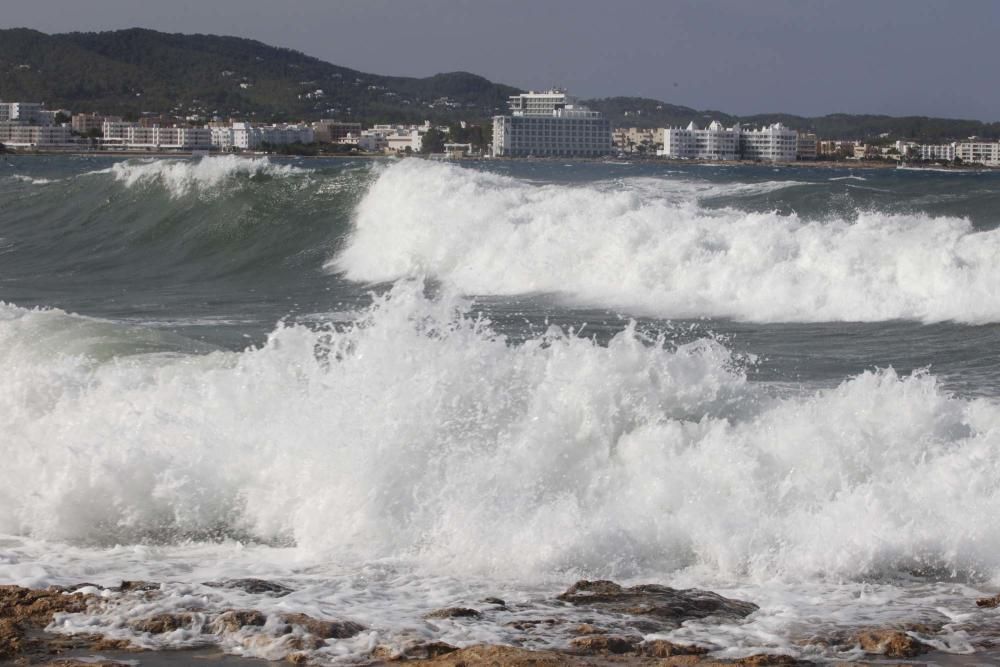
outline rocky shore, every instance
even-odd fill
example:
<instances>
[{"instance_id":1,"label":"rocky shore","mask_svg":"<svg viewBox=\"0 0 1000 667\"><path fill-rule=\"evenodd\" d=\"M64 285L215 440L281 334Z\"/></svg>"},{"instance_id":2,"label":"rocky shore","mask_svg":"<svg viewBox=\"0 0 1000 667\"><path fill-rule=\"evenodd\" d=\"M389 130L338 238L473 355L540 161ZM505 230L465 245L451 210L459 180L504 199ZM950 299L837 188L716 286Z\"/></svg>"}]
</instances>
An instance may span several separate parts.
<instances>
[{"instance_id":1,"label":"rocky shore","mask_svg":"<svg viewBox=\"0 0 1000 667\"><path fill-rule=\"evenodd\" d=\"M369 629L348 618L319 618L303 613L264 613L256 609L190 610L152 614L124 622L120 629L134 639L95 634L66 634L59 621L70 614L96 615L124 601L154 601L162 594L159 583L126 581L110 589L87 584L39 589L0 585L0 664L70 666L164 665L215 662L232 665L266 664L265 660L227 656L222 651L235 645L249 649L243 654L258 655L254 647L269 646L268 658L294 664L325 664L331 656L321 651L332 642L363 636ZM374 644L357 662L368 664L407 662L453 667L479 665L530 665L537 666L635 664L686 667L758 667L815 664L793 655L759 654L723 660L707 647L654 638L689 621L734 623L758 611L756 604L697 589L680 590L654 584L625 587L610 581L578 581L550 602L593 613L595 621L568 625L563 618L538 616L505 624L523 635L525 646L491 645L455 646L444 642L414 639ZM912 660L934 650L917 636L933 635L935 628L915 625L911 627L870 628L804 641L806 655L832 655L836 652L863 652L867 664ZM474 623L509 608L505 600L488 597L475 607L451 607L427 610L425 620ZM293 591L282 584L258 579L238 579L202 584L279 598ZM150 650L141 640L178 631L190 632L204 650ZM560 648L530 649L532 635L556 628L567 639ZM999 597L978 600L979 607L1000 607Z\"/></svg>"}]
</instances>

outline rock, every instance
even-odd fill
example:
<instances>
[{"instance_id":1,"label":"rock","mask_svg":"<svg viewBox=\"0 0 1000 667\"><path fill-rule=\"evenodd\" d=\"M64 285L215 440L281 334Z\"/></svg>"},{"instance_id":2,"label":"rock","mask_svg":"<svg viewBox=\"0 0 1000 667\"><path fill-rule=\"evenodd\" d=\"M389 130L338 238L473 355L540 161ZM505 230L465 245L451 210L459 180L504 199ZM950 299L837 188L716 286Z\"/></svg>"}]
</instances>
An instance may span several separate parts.
<instances>
[{"instance_id":1,"label":"rock","mask_svg":"<svg viewBox=\"0 0 1000 667\"><path fill-rule=\"evenodd\" d=\"M708 649L694 645L677 644L666 640L652 640L644 643L639 646L639 651L641 655L658 658L665 658L673 656L688 655L696 656L708 653Z\"/></svg>"},{"instance_id":2,"label":"rock","mask_svg":"<svg viewBox=\"0 0 1000 667\"><path fill-rule=\"evenodd\" d=\"M478 611L473 609L460 607L450 607L433 611L425 615L424 618L429 619L464 618L479 618L483 615Z\"/></svg>"},{"instance_id":3,"label":"rock","mask_svg":"<svg viewBox=\"0 0 1000 667\"><path fill-rule=\"evenodd\" d=\"M384 661L423 660L436 658L458 650L458 648L444 642L426 642L419 641L410 643L400 648L383 645L377 646L370 655L374 659Z\"/></svg>"},{"instance_id":4,"label":"rock","mask_svg":"<svg viewBox=\"0 0 1000 667\"><path fill-rule=\"evenodd\" d=\"M77 613L86 611L88 602L94 597L81 594L65 594L59 588L41 589L31 589L3 584L0 588L0 619L8 619L16 623L25 623L35 627L44 627L51 623L55 613Z\"/></svg>"},{"instance_id":5,"label":"rock","mask_svg":"<svg viewBox=\"0 0 1000 667\"><path fill-rule=\"evenodd\" d=\"M789 655L775 654L756 654L747 657L741 658L731 661L720 662L721 665L732 665L738 667L760 667L783 666L800 666L811 665L811 662L802 661Z\"/></svg>"},{"instance_id":6,"label":"rock","mask_svg":"<svg viewBox=\"0 0 1000 667\"><path fill-rule=\"evenodd\" d=\"M285 661L293 664L300 665L304 665L308 663L309 659L309 654L302 652L289 653L285 658Z\"/></svg>"},{"instance_id":7,"label":"rock","mask_svg":"<svg viewBox=\"0 0 1000 667\"><path fill-rule=\"evenodd\" d=\"M193 624L196 619L194 614L186 612L179 613L163 613L135 621L129 624L129 627L138 632L144 632L152 634L162 634L180 629Z\"/></svg>"},{"instance_id":8,"label":"rock","mask_svg":"<svg viewBox=\"0 0 1000 667\"><path fill-rule=\"evenodd\" d=\"M131 663L114 661L115 660L96 660L88 659L84 660L68 659L57 659L53 661L42 663L42 667L131 667Z\"/></svg>"},{"instance_id":9,"label":"rock","mask_svg":"<svg viewBox=\"0 0 1000 667\"><path fill-rule=\"evenodd\" d=\"M486 604L490 604L505 608L506 604L504 600L497 597L487 597L481 601Z\"/></svg>"},{"instance_id":10,"label":"rock","mask_svg":"<svg viewBox=\"0 0 1000 667\"><path fill-rule=\"evenodd\" d=\"M986 598L981 598L976 600L976 604L978 607L991 608L995 608L1000 606L1000 595Z\"/></svg>"},{"instance_id":11,"label":"rock","mask_svg":"<svg viewBox=\"0 0 1000 667\"><path fill-rule=\"evenodd\" d=\"M203 585L216 588L237 589L252 594L264 594L276 597L281 597L293 592L293 589L278 583L255 578L242 578L229 580L206 582Z\"/></svg>"},{"instance_id":12,"label":"rock","mask_svg":"<svg viewBox=\"0 0 1000 667\"><path fill-rule=\"evenodd\" d=\"M423 664L447 667L561 667L580 664L580 658L550 651L536 651L508 646L488 645L477 645L461 649L429 660Z\"/></svg>"},{"instance_id":13,"label":"rock","mask_svg":"<svg viewBox=\"0 0 1000 667\"><path fill-rule=\"evenodd\" d=\"M255 610L230 610L223 613L216 617L212 623L213 631L218 634L225 632L236 632L245 626L263 626L267 619L266 615L259 611Z\"/></svg>"},{"instance_id":14,"label":"rock","mask_svg":"<svg viewBox=\"0 0 1000 667\"><path fill-rule=\"evenodd\" d=\"M333 638L338 639L349 638L365 630L364 626L350 621L332 621L316 619L302 613L286 613L281 616L284 623L299 626L309 633L325 639Z\"/></svg>"},{"instance_id":15,"label":"rock","mask_svg":"<svg viewBox=\"0 0 1000 667\"><path fill-rule=\"evenodd\" d=\"M123 580L117 590L121 592L145 592L158 591L162 588L159 583L143 581L125 581Z\"/></svg>"},{"instance_id":16,"label":"rock","mask_svg":"<svg viewBox=\"0 0 1000 667\"><path fill-rule=\"evenodd\" d=\"M562 619L548 618L543 619L523 619L509 622L505 624L505 627L510 627L518 630L525 631L533 630L540 626L551 626L563 623Z\"/></svg>"},{"instance_id":17,"label":"rock","mask_svg":"<svg viewBox=\"0 0 1000 667\"><path fill-rule=\"evenodd\" d=\"M0 618L0 660L11 658L21 654L24 650L23 642L24 634L23 629L16 623L12 620L4 618Z\"/></svg>"},{"instance_id":18,"label":"rock","mask_svg":"<svg viewBox=\"0 0 1000 667\"><path fill-rule=\"evenodd\" d=\"M742 618L758 610L758 606L750 602L726 598L713 592L696 589L681 590L653 584L642 585L626 588L610 581L592 581L582 580L573 585L564 593L558 596L559 600L578 606L585 606L619 614L643 616L670 625L678 625L686 620L713 617L730 620Z\"/></svg>"},{"instance_id":19,"label":"rock","mask_svg":"<svg viewBox=\"0 0 1000 667\"><path fill-rule=\"evenodd\" d=\"M866 653L875 654L882 654L888 657L897 658L905 658L914 657L930 650L924 644L904 632L897 630L876 629L860 632L856 638L857 642Z\"/></svg>"},{"instance_id":20,"label":"rock","mask_svg":"<svg viewBox=\"0 0 1000 667\"><path fill-rule=\"evenodd\" d=\"M574 638L570 643L573 648L584 653L610 653L621 654L633 652L640 640L633 638L629 638L613 635L591 635Z\"/></svg>"},{"instance_id":21,"label":"rock","mask_svg":"<svg viewBox=\"0 0 1000 667\"><path fill-rule=\"evenodd\" d=\"M573 628L573 633L579 635L587 635L608 634L607 630L587 623L583 623Z\"/></svg>"},{"instance_id":22,"label":"rock","mask_svg":"<svg viewBox=\"0 0 1000 667\"><path fill-rule=\"evenodd\" d=\"M91 640L90 649L96 651L123 651L136 652L144 650L134 645L126 639L117 639L94 636Z\"/></svg>"}]
</instances>

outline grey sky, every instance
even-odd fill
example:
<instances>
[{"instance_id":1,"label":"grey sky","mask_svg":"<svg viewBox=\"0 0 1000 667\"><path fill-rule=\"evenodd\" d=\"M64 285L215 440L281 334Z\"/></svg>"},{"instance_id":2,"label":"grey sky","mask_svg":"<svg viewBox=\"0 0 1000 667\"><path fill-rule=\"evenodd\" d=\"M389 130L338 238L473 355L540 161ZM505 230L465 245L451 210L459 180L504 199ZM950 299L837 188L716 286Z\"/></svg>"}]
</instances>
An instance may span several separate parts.
<instances>
[{"instance_id":1,"label":"grey sky","mask_svg":"<svg viewBox=\"0 0 1000 667\"><path fill-rule=\"evenodd\" d=\"M554 0L32 0L25 2L3 0L0 27L26 26L49 32L113 29L138 26L173 32L200 32L244 36L296 49L337 64L375 73L420 76L465 69L514 86L538 88L561 84L580 96L638 95L690 106L744 114L779 111L808 115L839 112L913 114L1000 120L1000 91L996 74L1000 56L1000 0Z\"/></svg>"}]
</instances>

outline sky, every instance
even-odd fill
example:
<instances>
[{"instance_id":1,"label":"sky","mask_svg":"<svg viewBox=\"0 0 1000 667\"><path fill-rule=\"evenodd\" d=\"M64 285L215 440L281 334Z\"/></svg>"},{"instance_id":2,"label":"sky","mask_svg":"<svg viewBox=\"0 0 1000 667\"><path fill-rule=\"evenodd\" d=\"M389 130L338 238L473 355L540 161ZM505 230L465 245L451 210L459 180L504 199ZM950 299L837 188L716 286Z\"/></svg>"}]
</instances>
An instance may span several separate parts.
<instances>
[{"instance_id":1,"label":"sky","mask_svg":"<svg viewBox=\"0 0 1000 667\"><path fill-rule=\"evenodd\" d=\"M48 32L111 30L136 26L171 32L227 34L252 38L269 44L293 48L335 64L377 74L416 76L463 70L527 90L560 86L583 98L623 95L649 97L676 104L737 114L781 112L810 116L844 112L1000 120L1000 90L996 74L1000 56L1000 0L128 0L1 0L0 27L28 27Z\"/></svg>"}]
</instances>

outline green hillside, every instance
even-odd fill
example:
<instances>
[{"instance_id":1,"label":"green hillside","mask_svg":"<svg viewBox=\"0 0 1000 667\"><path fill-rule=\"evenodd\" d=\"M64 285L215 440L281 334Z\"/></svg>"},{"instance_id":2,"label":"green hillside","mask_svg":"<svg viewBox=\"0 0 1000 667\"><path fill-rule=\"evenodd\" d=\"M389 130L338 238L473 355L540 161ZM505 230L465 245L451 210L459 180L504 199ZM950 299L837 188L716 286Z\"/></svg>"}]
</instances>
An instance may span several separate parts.
<instances>
[{"instance_id":1,"label":"green hillside","mask_svg":"<svg viewBox=\"0 0 1000 667\"><path fill-rule=\"evenodd\" d=\"M191 114L288 119L329 117L398 120L449 119L460 117L484 118L505 108L506 97L519 91L461 71L419 79L373 75L330 64L290 49L276 48L248 39L207 35L168 34L145 29L49 35L29 29L0 30L0 99L43 101L51 108L63 106L76 111L100 110L108 113L169 112L185 115Z\"/></svg>"}]
</instances>

